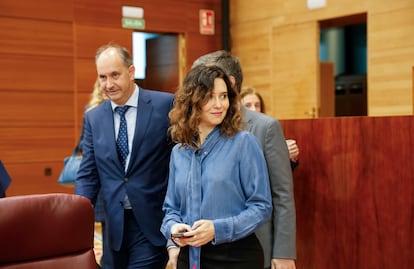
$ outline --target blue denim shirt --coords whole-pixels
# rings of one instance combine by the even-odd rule
[[[235,241],[245,237],[254,232],[257,227],[271,216],[272,204],[266,163],[259,143],[253,135],[246,131],[241,131],[231,137],[222,136],[217,127],[208,136],[201,149],[197,151],[189,147],[178,144],[173,149],[170,161],[170,172],[168,188],[163,208],[165,216],[160,230],[166,238],[170,238],[170,228],[176,223],[185,223],[191,226],[196,221],[200,219],[212,220],[215,228],[215,237],[212,243],[217,244]],[[192,247],[190,247],[190,258]]]

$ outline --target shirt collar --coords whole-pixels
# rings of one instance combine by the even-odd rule
[[[126,105],[137,108],[138,104],[139,92],[139,88],[136,84],[132,95],[131,96],[127,101],[125,104]],[[111,106],[113,111],[115,111],[115,108],[119,106],[120,105],[118,105],[112,101],[111,102]]]

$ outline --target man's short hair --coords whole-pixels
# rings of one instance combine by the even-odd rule
[[[236,90],[240,93],[243,80],[243,75],[241,65],[239,59],[231,54],[231,53],[225,50],[217,50],[219,51],[212,52],[201,56],[195,60],[192,66],[193,67],[203,64],[206,65],[215,65],[223,69],[225,73],[229,76],[234,76],[236,85]]]

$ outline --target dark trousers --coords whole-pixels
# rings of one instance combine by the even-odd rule
[[[125,210],[124,223],[124,231],[123,242],[120,251],[115,251],[111,249],[113,266],[116,269],[165,269],[168,259],[168,255],[165,246],[158,247],[151,244],[144,235],[140,229],[138,224],[131,210]]]
[[[264,269],[264,257],[263,250],[255,234],[252,235],[234,242],[216,245],[208,244],[201,247],[200,269]],[[178,260],[177,269],[189,269],[189,248],[185,247],[181,248]]]
[[[108,233],[107,228],[104,221],[101,222],[102,238],[102,254],[100,262],[101,266],[102,269],[115,269],[113,265],[112,259],[112,255],[108,241],[108,237],[107,235]]]

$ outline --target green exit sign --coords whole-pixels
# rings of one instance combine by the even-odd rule
[[[124,28],[141,29],[145,29],[145,20],[143,19],[128,18],[124,17],[123,19],[122,17],[122,27]]]

